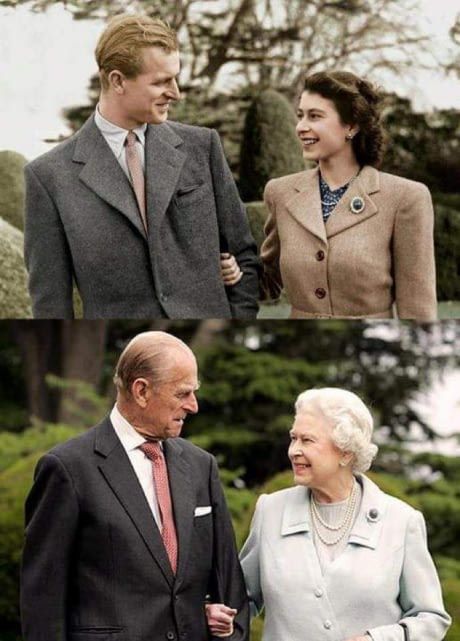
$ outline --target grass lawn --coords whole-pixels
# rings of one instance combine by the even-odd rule
[[[290,306],[285,299],[280,301],[281,302],[269,304],[265,303],[261,305],[257,318],[261,320],[270,319],[288,319],[290,312]],[[460,319],[460,301],[443,301],[438,304],[438,317],[440,320],[445,319]]]

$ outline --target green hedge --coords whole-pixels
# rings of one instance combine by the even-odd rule
[[[0,272],[1,276],[0,281],[0,318],[31,318],[31,306],[27,288],[27,276],[23,256],[23,233],[1,218],[0,219]]]
[[[24,224],[24,210],[25,188],[23,173],[24,167],[27,161],[22,155],[15,151],[0,151],[0,214],[2,218],[18,229],[22,231]]]

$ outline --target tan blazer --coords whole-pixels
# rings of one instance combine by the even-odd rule
[[[318,172],[318,168],[271,180],[266,186],[264,197],[269,213],[265,228],[266,237],[261,248],[265,283],[272,297],[284,287],[292,306],[292,318],[329,317],[360,318],[391,318],[396,314],[399,318],[426,321],[435,320],[437,312],[433,236],[433,209],[430,193],[425,185],[366,166],[351,184],[325,225],[322,216]],[[361,213],[354,213],[350,206],[354,197],[362,198],[364,208]]]

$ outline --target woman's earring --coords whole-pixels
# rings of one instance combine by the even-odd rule
[[[347,464],[347,462],[343,460],[342,459],[339,463],[340,466],[345,467]]]
[[[349,141],[351,141],[353,138],[353,134],[349,133],[346,136],[346,140]]]

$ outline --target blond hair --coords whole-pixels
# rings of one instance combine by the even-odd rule
[[[190,348],[182,341],[173,335],[160,331],[149,331],[138,334],[127,344],[118,361],[113,379],[119,393],[125,397],[130,397],[132,385],[137,378],[145,378],[149,380],[156,386],[168,380],[171,368],[175,362],[175,357],[178,352],[184,352],[195,358]]]
[[[110,21],[98,40],[95,52],[96,61],[98,65],[102,88],[107,89],[109,85],[108,78],[111,71],[116,70],[121,71],[127,78],[134,78],[142,72],[143,66],[143,49],[154,46],[160,48],[169,53],[178,50],[178,42],[176,33],[170,26],[161,20],[142,15],[125,15],[117,16]]]

